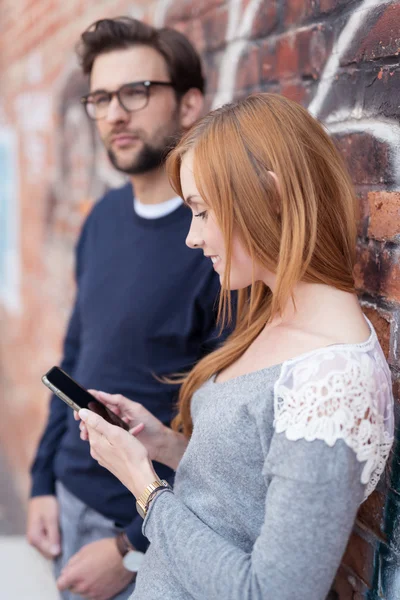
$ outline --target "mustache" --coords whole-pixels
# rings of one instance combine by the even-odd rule
[[[106,137],[106,142],[110,142],[115,136],[121,135],[125,135],[135,137],[144,140],[145,136],[143,131],[138,129],[134,130],[130,130],[123,128],[114,128]]]

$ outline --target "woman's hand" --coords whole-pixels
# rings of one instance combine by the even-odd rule
[[[144,445],[122,428],[108,423],[97,414],[89,410],[83,409],[79,412],[79,416],[85,424],[90,446],[90,454],[99,464],[107,469],[112,473],[137,497],[142,493],[145,488],[155,480],[157,476],[153,468],[147,451]]]
[[[130,434],[136,437],[145,447],[151,460],[159,462],[168,466],[173,469],[176,469],[189,441],[181,434],[173,431],[167,427],[141,404],[137,402],[130,400],[119,394],[110,394],[94,390],[89,390],[92,395],[100,402],[126,422],[130,428]],[[85,422],[80,422],[80,437],[84,440],[88,440],[88,434]],[[75,413],[75,419],[80,420],[78,413]]]
[[[146,447],[151,460],[158,460],[160,452],[165,440],[165,431],[166,427],[146,409],[141,404],[128,399],[121,395],[117,394],[110,394],[94,390],[89,390],[90,393],[110,410],[123,419],[129,426],[131,435],[133,435]],[[81,422],[80,427],[82,439],[87,440],[88,438],[85,424]],[[75,418],[79,419],[78,413],[75,413]]]

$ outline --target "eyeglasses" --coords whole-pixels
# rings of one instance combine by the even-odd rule
[[[173,87],[172,82],[156,81],[143,81],[124,84],[120,88],[113,92],[103,90],[99,90],[82,97],[81,102],[84,106],[87,114],[91,119],[96,120],[102,119],[107,116],[110,103],[113,97],[116,96],[120,105],[125,111],[130,112],[140,110],[145,108],[149,102],[150,90],[152,86],[166,86]]]

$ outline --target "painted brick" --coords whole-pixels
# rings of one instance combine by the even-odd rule
[[[342,563],[366,586],[370,588],[373,571],[372,567],[374,552],[374,547],[357,533],[354,532],[351,537],[343,558]]]
[[[364,110],[379,121],[385,117],[389,119],[397,119],[399,106],[398,99],[400,92],[400,70],[398,57],[396,57],[394,66],[378,66],[366,70],[362,73],[365,80],[363,87],[363,94],[362,103]]]
[[[297,76],[317,78],[321,71],[331,50],[333,42],[333,30],[329,27],[319,25],[282,35],[277,41],[275,50],[277,55],[276,67],[277,75],[280,79]]]
[[[386,498],[386,494],[378,491],[375,491],[365,502],[361,504],[357,517],[357,522],[361,524],[364,529],[373,533],[378,540],[384,541],[386,537],[383,530],[384,515]]]
[[[341,7],[346,8],[353,3],[352,0],[321,0],[317,2],[314,0],[291,0],[288,2],[284,3],[284,20],[285,26],[299,25],[319,17],[325,14],[326,16],[330,13],[337,10]]]
[[[166,8],[165,21],[186,33],[203,53],[208,85],[206,108],[210,108],[220,81],[221,67],[236,69],[231,45],[227,38],[229,17],[238,9],[238,28],[233,36],[237,38],[252,0],[172,0],[164,4],[158,0],[97,0],[92,2],[51,0],[2,0],[0,27],[1,82],[0,121],[14,126],[21,141],[20,165],[21,243],[23,311],[20,316],[5,313],[0,304],[1,333],[0,344],[0,392],[3,418],[0,422],[0,442],[13,464],[23,496],[28,490],[27,470],[46,416],[48,397],[38,377],[60,354],[62,336],[74,295],[73,272],[73,250],[82,220],[94,201],[108,185],[115,185],[115,178],[92,132],[73,109],[84,89],[74,67],[73,48],[80,32],[96,19],[123,13],[140,14],[151,22]],[[357,188],[359,204],[358,257],[355,273],[358,291],[369,301],[363,307],[375,327],[394,374],[396,400],[400,397],[398,378],[400,338],[399,197],[400,176],[398,155],[400,78],[398,66],[400,2],[367,3],[361,0],[261,0],[244,38],[244,51],[238,62],[232,98],[237,98],[256,88],[286,95],[307,106],[325,90],[317,116],[331,126]],[[392,587],[400,569],[398,558],[400,533],[395,527],[399,520],[400,459],[395,449],[392,471],[386,470],[381,487],[361,506],[357,523],[370,540],[388,535],[388,541],[373,560],[372,547],[356,533],[346,550],[345,561],[336,578],[335,588],[341,600],[377,600],[381,592],[367,589],[373,586],[371,576],[373,564],[380,566],[379,580],[386,600],[397,600],[399,593]],[[55,98],[48,130],[32,133],[21,128],[16,112],[16,97],[33,89]],[[42,65],[38,82],[30,84],[30,56],[38,52]],[[333,51],[340,65],[321,83],[321,76]],[[29,152],[30,147],[42,148],[39,173],[32,178],[33,158],[39,158],[39,152]],[[351,40],[346,51],[338,43],[344,30]],[[356,9],[357,17],[350,30],[346,29]],[[71,113],[78,125],[72,125]]]
[[[345,159],[351,175],[354,184],[359,185],[377,185],[385,183],[393,183],[394,177],[391,169],[390,156],[390,150],[386,143],[380,141],[367,133],[342,133],[344,134],[335,136],[337,145]]]
[[[386,311],[382,311],[376,308],[369,306],[364,306],[363,310],[366,315],[371,322],[375,329],[377,333],[383,350],[386,358],[389,358],[390,346],[390,338],[391,330],[390,315]]]
[[[226,0],[202,0],[200,4],[197,0],[174,0],[171,5],[166,14],[165,23],[169,26],[175,22],[183,19],[187,20],[198,16],[205,13],[210,9],[223,5]]]
[[[400,3],[397,3],[384,10],[385,7],[378,7],[369,20],[370,27],[363,29],[359,39],[354,40],[349,49],[341,60],[341,64],[344,65],[366,61],[376,61],[377,59],[398,56],[400,52],[400,32],[399,28],[400,18]]]
[[[240,61],[236,83],[237,91],[258,87],[260,79],[259,67],[260,69],[259,60],[259,48],[251,45],[242,57]]]
[[[272,33],[277,26],[279,21],[278,18],[278,4],[277,0],[270,0],[268,3],[260,2],[260,4],[252,24],[250,39],[261,39]]]
[[[371,192],[368,194],[369,210],[369,215],[368,235],[376,239],[383,240],[394,240],[399,239],[400,233],[400,192],[382,192]]]
[[[206,41],[206,47],[207,51],[216,50],[220,48],[226,44],[226,38],[228,22],[228,11],[226,6],[217,7],[205,14],[202,19],[203,30],[204,30],[203,34]]]

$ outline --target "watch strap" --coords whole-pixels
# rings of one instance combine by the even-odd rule
[[[116,542],[117,548],[121,556],[122,557],[123,557],[129,552],[133,550],[134,550],[134,548],[130,542],[128,537],[125,531],[121,531],[123,532],[118,533],[116,537]]]
[[[140,515],[144,519],[147,513],[150,502],[151,502],[160,490],[167,488],[171,488],[167,481],[163,480],[157,480],[146,487],[145,491],[137,498],[136,505],[137,510]]]

